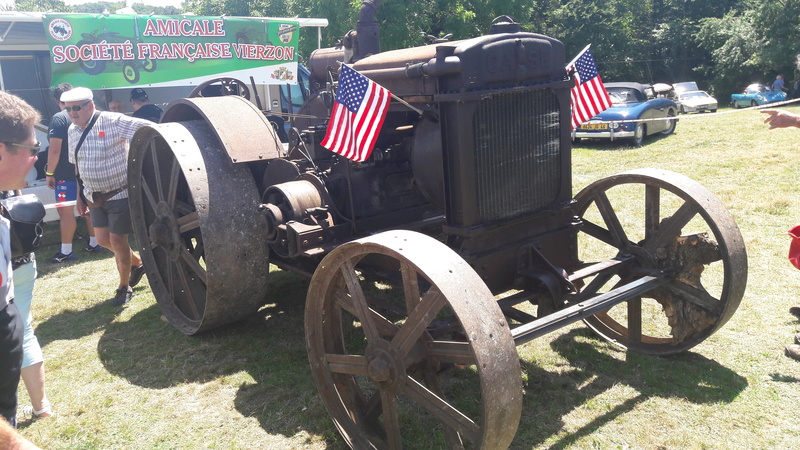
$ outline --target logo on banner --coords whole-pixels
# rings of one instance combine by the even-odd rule
[[[65,41],[71,38],[73,31],[72,27],[70,23],[64,19],[56,18],[49,23],[48,28],[50,36],[54,39],[61,42]]]
[[[293,37],[293,33],[296,27],[292,24],[279,24],[278,36],[280,40],[283,44],[287,44],[291,42]]]

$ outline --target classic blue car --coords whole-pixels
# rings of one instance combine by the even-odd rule
[[[786,100],[787,96],[785,92],[781,91],[772,91],[769,87],[762,84],[755,83],[747,86],[742,94],[733,94],[731,97],[731,105],[735,108],[749,107],[767,104]]]
[[[572,132],[572,140],[576,141],[582,138],[616,139],[630,139],[636,145],[641,145],[646,136],[656,134],[668,135],[674,132],[677,122],[678,105],[673,101],[664,97],[657,97],[651,85],[630,82],[604,83],[612,101],[612,107],[602,112],[583,124]],[[643,119],[661,119],[665,120],[647,120],[640,122],[627,122],[619,123],[614,121],[619,121]]]

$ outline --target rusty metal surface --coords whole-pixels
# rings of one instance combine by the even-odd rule
[[[650,354],[671,354],[686,350],[703,341],[727,322],[737,309],[744,293],[747,277],[747,257],[742,236],[733,218],[719,199],[698,183],[678,173],[654,169],[643,169],[623,173],[596,181],[582,190],[576,197],[578,216],[584,216],[588,208],[596,207],[603,212],[603,223],[584,223],[583,232],[618,250],[620,254],[634,255],[639,271],[662,271],[670,277],[668,283],[640,297],[654,299],[661,306],[670,334],[662,335],[648,331],[648,318],[642,316],[642,298],[628,302],[627,321],[619,320],[607,312],[601,312],[586,320],[587,324],[602,336],[629,349]],[[640,224],[645,239],[637,242],[630,242],[634,230],[627,229],[620,223],[617,211],[622,205],[610,199],[609,191],[615,188],[638,185],[644,192],[644,222]],[[678,197],[683,203],[674,211],[668,210],[661,204],[668,193]],[[705,272],[713,268],[721,275],[722,281],[709,279]]]
[[[238,96],[224,96],[207,98],[191,98],[179,99],[171,102],[162,117],[162,122],[181,122],[202,119],[211,126],[212,131],[226,151],[232,162],[237,163],[265,160],[279,157],[284,150],[273,128],[263,114],[250,102]]]
[[[316,385],[337,427],[352,448],[417,448],[422,445],[444,448],[460,448],[465,441],[478,448],[501,449],[509,446],[515,434],[521,414],[522,388],[519,360],[506,322],[490,291],[470,266],[452,250],[433,238],[412,231],[396,230],[353,241],[336,248],[320,264],[312,279],[307,298],[305,321],[308,354]],[[406,420],[415,422],[412,427],[431,428],[420,432],[431,438],[428,442],[406,442],[403,433],[408,427]],[[386,285],[391,278],[398,287],[394,296],[387,294]]]
[[[165,123],[141,129],[132,139],[129,160],[129,187],[133,226],[150,285],[162,311],[172,325],[185,334],[193,334],[244,318],[256,312],[266,299],[266,282],[269,269],[269,253],[265,237],[265,223],[255,208],[259,200],[255,182],[246,166],[232,164],[210,127],[201,120],[178,123]]]

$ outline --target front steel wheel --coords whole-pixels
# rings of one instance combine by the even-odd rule
[[[357,449],[444,448],[508,448],[515,434],[521,414],[522,390],[520,366],[514,343],[505,320],[490,291],[471,267],[448,247],[432,238],[415,232],[398,230],[379,234],[342,245],[327,255],[314,273],[308,293],[305,317],[307,347],[313,378],[328,410],[341,434],[350,446]]]
[[[644,169],[624,173],[596,181],[582,190],[576,197],[577,212],[583,223],[579,239],[580,259],[586,263],[599,262],[621,256],[633,256],[636,263],[607,282],[606,288],[610,289],[649,273],[660,273],[667,277],[666,284],[645,293],[641,297],[613,307],[586,320],[587,324],[605,339],[635,351],[648,354],[669,354],[687,350],[706,339],[728,321],[737,309],[745,290],[747,274],[747,258],[742,236],[731,215],[717,198],[698,183],[680,174],[656,169]]]

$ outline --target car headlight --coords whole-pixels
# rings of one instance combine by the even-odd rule
[[[615,130],[619,128],[620,126],[620,124],[618,123],[611,123],[610,126],[610,128]]]

